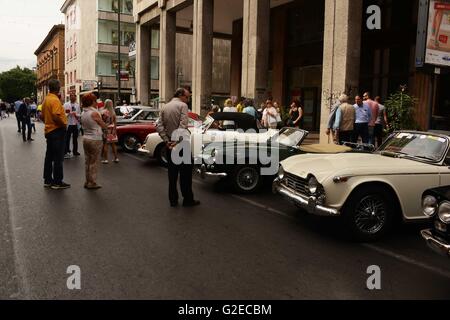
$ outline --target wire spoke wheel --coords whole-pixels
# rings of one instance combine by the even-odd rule
[[[236,178],[237,185],[244,191],[252,191],[258,186],[260,177],[257,169],[252,167],[244,167],[238,171]]]
[[[386,222],[388,213],[385,201],[379,196],[375,194],[369,195],[361,199],[355,209],[354,222],[356,226],[361,232],[372,235],[376,234],[381,230],[382,230]]]

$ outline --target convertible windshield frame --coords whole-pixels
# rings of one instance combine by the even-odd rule
[[[269,137],[269,141],[276,142],[281,145],[286,146],[284,147],[289,147],[294,148],[292,147],[297,147],[301,144],[305,137],[306,133],[306,132],[297,129],[291,128],[284,128],[286,129],[282,130],[279,132],[274,136],[270,138]],[[284,135],[289,138],[289,136],[285,134],[288,131],[292,130],[292,134],[298,133],[302,135],[299,140],[296,144],[290,145],[280,142],[280,138]]]
[[[449,137],[428,132],[421,132],[401,131],[392,133],[389,138],[374,152],[381,155],[391,154],[395,154],[397,158],[402,158],[432,164],[439,164],[443,162],[446,155],[449,151],[450,144]],[[413,154],[407,153],[404,149],[409,143],[397,150],[386,149],[390,144],[393,139],[401,139],[409,137],[416,137],[413,139],[421,139],[426,140],[431,139],[445,143],[444,147],[443,147],[439,158],[426,157],[426,154]],[[404,135],[401,137],[399,136]]]

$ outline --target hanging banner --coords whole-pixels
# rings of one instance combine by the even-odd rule
[[[430,4],[428,24],[428,29],[426,53],[425,62],[429,64],[443,66],[450,66],[450,0],[430,0]]]

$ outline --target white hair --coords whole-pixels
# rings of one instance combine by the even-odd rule
[[[339,101],[342,103],[344,103],[348,102],[348,96],[346,94],[342,94],[341,96],[340,94]]]

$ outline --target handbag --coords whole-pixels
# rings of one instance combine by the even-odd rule
[[[117,143],[118,141],[118,137],[116,133],[113,131],[115,131],[113,126],[110,126],[106,135],[106,142],[109,143]]]

